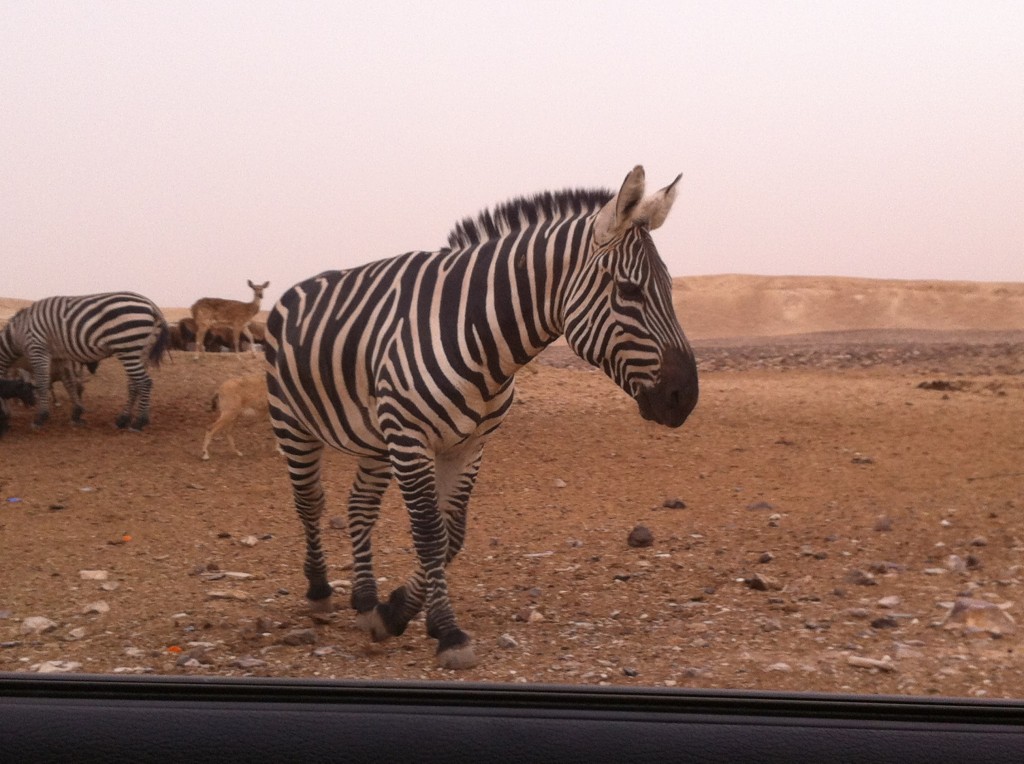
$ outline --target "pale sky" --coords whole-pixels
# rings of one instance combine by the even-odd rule
[[[249,298],[245,280],[270,281],[265,308],[288,286],[323,270],[355,265],[410,250],[441,248],[455,222],[511,197],[570,187],[617,187],[634,164],[644,164],[652,191],[684,172],[679,200],[655,241],[673,276],[730,273],[1022,281],[1024,269],[1024,2],[710,2],[499,2],[175,2],[0,1],[0,296],[25,298],[132,289],[165,306],[186,306],[201,296]]]

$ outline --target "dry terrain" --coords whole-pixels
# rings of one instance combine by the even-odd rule
[[[353,463],[343,455],[331,455],[326,540],[340,610],[328,619],[313,620],[304,603],[303,544],[283,467],[265,422],[250,419],[235,430],[243,458],[215,439],[209,463],[198,458],[212,394],[223,379],[260,367],[256,356],[176,354],[155,373],[153,424],[142,434],[117,431],[112,424],[126,394],[123,370],[108,360],[86,387],[87,427],[71,427],[66,403],[39,433],[30,429],[31,412],[15,407],[11,430],[0,442],[0,672],[62,668],[87,672],[471,680],[1024,697],[1024,290],[1021,286],[708,277],[679,282],[679,311],[698,351],[702,401],[684,427],[670,431],[640,421],[635,404],[600,373],[586,368],[563,346],[552,346],[520,380],[516,407],[489,447],[471,509],[468,542],[449,575],[457,614],[476,640],[479,666],[459,673],[439,670],[419,619],[403,637],[375,645],[356,629],[347,605],[348,543],[340,524]],[[407,575],[413,560],[404,510],[391,489],[375,541],[383,591]],[[631,546],[627,539],[637,525],[649,530],[650,546]],[[863,317],[849,306],[873,304]],[[949,617],[954,602],[971,606]]]

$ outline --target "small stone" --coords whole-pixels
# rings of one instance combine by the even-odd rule
[[[81,580],[85,580],[106,581],[109,576],[108,572],[104,570],[79,570],[79,576]]]
[[[76,641],[81,639],[85,637],[88,631],[83,627],[78,627],[68,631],[66,638],[70,641]]]
[[[31,616],[24,619],[21,624],[20,633],[25,634],[40,634],[47,633],[54,630],[58,627],[57,623],[48,618],[40,616]]]
[[[874,525],[874,530],[877,532],[890,532],[893,528],[893,520],[889,517],[884,515],[877,518]]]
[[[110,605],[105,601],[100,600],[89,604],[84,607],[82,611],[83,614],[104,614],[110,612]]]
[[[249,595],[245,592],[232,590],[214,590],[207,592],[207,599],[223,599],[230,600],[245,601],[250,599]]]
[[[563,480],[559,478],[555,478],[552,482],[553,487],[558,488],[563,488],[567,487],[567,483]]]
[[[65,509],[66,505],[62,503],[54,503],[50,504],[48,508],[52,511],[60,511]]]
[[[760,555],[759,560],[760,563],[765,564],[770,562],[774,559],[774,555],[769,552],[765,552]]]
[[[976,537],[970,541],[970,546],[981,547],[987,546],[988,542],[984,536]]]
[[[247,535],[239,539],[239,543],[245,546],[250,547],[254,547],[258,543],[259,539],[254,535]]]
[[[120,587],[120,583],[112,581],[107,581],[100,584],[100,589],[107,592],[111,592],[116,590]]]
[[[768,671],[773,671],[787,673],[792,672],[792,667],[788,663],[782,662],[778,662],[770,665],[767,668]]]
[[[679,498],[671,498],[665,500],[662,505],[664,508],[673,509],[685,509],[687,506],[685,502]]]
[[[531,610],[527,619],[527,623],[538,623],[544,621],[545,619],[544,615],[538,610]]]
[[[870,574],[858,569],[852,569],[847,573],[845,580],[849,583],[864,586],[872,586],[877,585],[877,580]]]
[[[266,666],[267,662],[263,660],[249,656],[245,656],[237,659],[230,664],[231,666],[244,669],[251,669]]]
[[[312,654],[317,657],[326,657],[335,653],[336,649],[334,646],[329,645],[316,648],[312,651]]]
[[[643,525],[637,525],[632,530],[627,538],[627,542],[630,547],[637,548],[643,548],[652,546],[654,542],[653,534],[650,529]]]
[[[870,623],[870,626],[875,629],[897,628],[899,624],[895,618],[887,615],[873,619]]]
[[[622,672],[624,676],[631,677],[636,677],[639,675],[639,671],[635,668],[631,667],[623,667]]]
[[[332,516],[329,521],[329,527],[333,529],[340,530],[346,530],[348,526],[346,518],[342,516]]]
[[[947,557],[945,564],[948,569],[953,572],[965,572],[967,568],[966,562],[958,555],[952,554]]]
[[[770,503],[766,501],[759,501],[748,504],[746,508],[753,511],[767,510],[771,510],[775,509],[775,505]]]
[[[885,656],[881,659],[876,659],[859,656],[848,656],[847,661],[848,665],[861,668],[872,669],[888,672],[895,671],[895,665],[889,656]]]
[[[852,463],[860,465],[868,465],[876,463],[872,457],[858,453],[855,453],[851,460]]]
[[[294,646],[310,644],[315,644],[317,640],[316,632],[312,629],[298,629],[290,632],[283,637],[281,641],[285,644]]]
[[[510,649],[518,647],[518,642],[509,633],[503,633],[498,638],[498,645],[503,648]]]
[[[893,608],[899,605],[901,601],[901,598],[895,595],[889,595],[879,599],[877,603],[879,607],[886,608]]]
[[[32,668],[38,673],[68,673],[76,671],[80,669],[82,665],[80,662],[73,661],[51,660],[38,664]]]

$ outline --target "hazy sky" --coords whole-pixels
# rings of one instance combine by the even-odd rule
[[[341,268],[415,249],[439,249],[455,221],[510,197],[566,187],[617,187],[633,164],[644,164],[652,191],[684,172],[680,196],[656,242],[673,275],[744,273],[1021,281],[1024,268],[1024,2],[710,2],[342,2],[59,2],[0,0],[0,295],[25,298],[125,289],[140,291],[166,306],[186,306],[200,296],[249,297],[245,279],[272,281],[265,307],[291,284],[328,268]]]

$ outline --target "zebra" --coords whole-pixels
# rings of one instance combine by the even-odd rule
[[[645,198],[645,171],[638,165],[628,174],[617,194],[606,190],[571,190],[518,198],[455,225],[446,248],[434,252],[416,251],[343,271],[327,271],[295,285],[283,294],[269,314],[265,352],[270,416],[276,438],[286,461],[295,506],[305,529],[307,596],[313,610],[329,610],[331,590],[319,530],[326,499],[321,485],[321,461],[326,446],[357,456],[357,471],[349,496],[348,521],[354,556],[351,601],[358,625],[376,641],[399,635],[425,606],[427,635],[437,640],[437,661],[442,668],[470,668],[476,661],[469,635],[459,628],[449,598],[445,569],[464,544],[468,503],[481,463],[484,444],[512,407],[515,372],[563,333],[574,353],[599,368],[636,400],[641,417],[673,428],[682,425],[697,403],[698,384],[695,358],[672,306],[671,279],[649,233],[663,223],[675,199],[679,177],[668,186]],[[394,476],[410,517],[418,568],[385,602],[380,601],[372,568],[371,537],[383,494]]]
[[[45,424],[50,414],[51,359],[60,358],[90,366],[107,357],[115,356],[124,367],[128,378],[128,403],[115,420],[117,427],[139,431],[150,422],[149,411],[152,382],[146,370],[147,361],[158,364],[169,346],[169,330],[161,311],[150,299],[132,292],[114,292],[76,296],[54,296],[41,299],[18,311],[0,333],[0,377],[21,354],[30,360],[38,407],[33,426],[37,428]],[[67,388],[72,398],[72,423],[81,424],[84,409],[76,387],[72,385]]]

